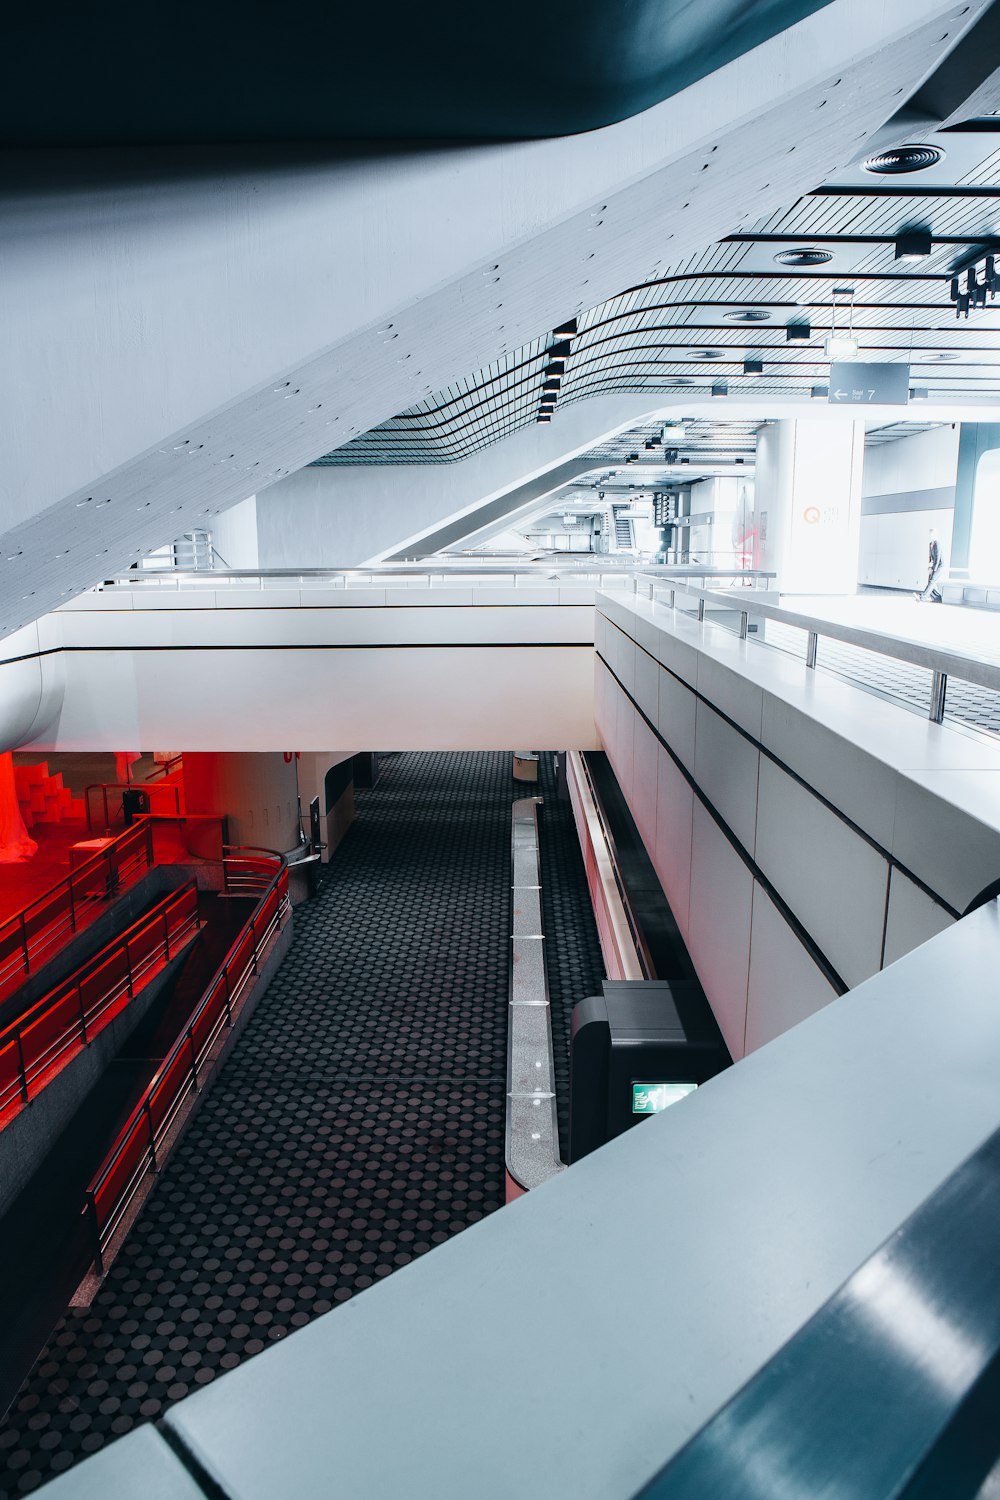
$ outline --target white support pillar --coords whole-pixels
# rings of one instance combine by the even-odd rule
[[[293,752],[185,753],[183,758],[186,808],[189,814],[214,814],[227,816],[229,843],[263,847],[287,854],[299,844],[296,765]]]
[[[812,594],[853,594],[857,588],[865,425],[861,422],[814,419],[768,423],[759,432],[756,471],[756,515],[759,567],[777,572],[777,586],[781,593]]]

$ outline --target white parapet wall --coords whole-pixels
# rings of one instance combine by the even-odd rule
[[[950,925],[1000,873],[1000,747],[907,712],[773,650],[660,604],[622,596],[598,596],[595,706],[599,732],[731,1052],[737,1058],[765,1043]]]
[[[559,581],[500,582],[359,588],[213,588],[208,574],[205,585],[184,590],[153,586],[92,591],[11,638],[9,659],[0,654],[0,749],[106,750],[171,743],[190,751],[316,751],[343,744],[384,749],[486,749],[523,744],[552,748],[596,749],[593,704],[594,584]]]

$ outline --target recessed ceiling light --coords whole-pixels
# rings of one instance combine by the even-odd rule
[[[957,360],[960,356],[958,352],[952,351],[940,351],[931,355],[930,358],[936,361],[948,361]]]
[[[769,320],[770,314],[766,309],[758,308],[749,308],[724,313],[724,318],[729,321],[741,323],[753,323]]]
[[[932,252],[932,236],[930,230],[910,230],[896,236],[894,260],[910,261],[917,260],[929,256]]]
[[[944,151],[938,147],[926,144],[907,144],[875,154],[864,161],[863,166],[866,171],[880,175],[899,175],[928,169],[943,160],[945,155]]]
[[[701,360],[713,360],[721,357],[721,351],[717,349],[701,349],[692,351],[692,357]]]
[[[780,252],[774,256],[775,262],[780,265],[790,267],[804,267],[829,263],[833,258],[832,253],[813,247],[798,247],[793,249]]]

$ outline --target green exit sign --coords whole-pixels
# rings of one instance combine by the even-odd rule
[[[634,1083],[632,1085],[632,1113],[640,1115],[659,1113],[696,1090],[698,1084],[691,1082]]]

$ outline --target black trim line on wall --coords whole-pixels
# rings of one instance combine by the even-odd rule
[[[893,867],[897,869],[935,903],[957,921],[965,914],[953,907],[894,855],[766,746],[745,730],[696,689],[661,662],[605,615],[605,619],[639,650],[708,708],[833,814]],[[620,680],[606,661],[610,673],[621,686]],[[833,674],[843,681],[851,680]],[[661,738],[658,731],[654,728],[657,738]],[[595,644],[597,655],[603,659]],[[631,696],[622,684],[622,690]]]
[[[0,661],[0,667],[21,662],[39,660],[43,657],[65,654],[131,653],[136,654],[247,651],[387,651],[410,650],[509,650],[513,649],[538,650],[594,649],[592,641],[521,642],[517,641],[450,642],[433,641],[429,642],[383,643],[229,643],[213,645],[105,645],[61,646]]]
[[[701,804],[709,814],[752,876],[765,892],[828,982],[841,995],[847,993],[850,987],[843,979],[746,849],[711,800],[699,785],[672,748],[662,737],[630,692],[624,686],[602,654],[597,650],[597,658],[605,666],[615,683],[667,753]]]

